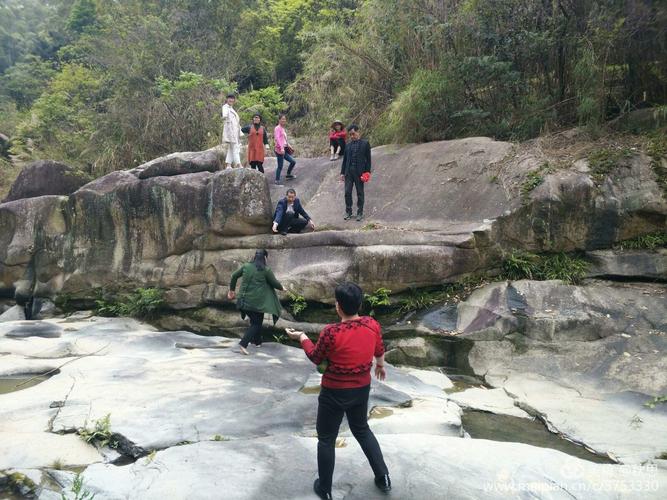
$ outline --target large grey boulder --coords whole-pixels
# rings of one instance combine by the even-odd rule
[[[427,339],[422,337],[415,337],[413,338],[404,338],[396,340],[391,340],[388,345],[388,350],[386,354],[386,359],[395,364],[415,366],[441,366],[445,365],[447,360],[446,355],[438,346]]]
[[[355,229],[370,222],[393,228],[470,233],[483,223],[484,219],[494,219],[518,204],[504,187],[489,180],[494,174],[493,166],[511,152],[512,144],[483,137],[473,137],[457,140],[405,145],[388,145],[372,148],[372,178],[365,186],[365,221],[361,224],[343,220],[345,209],[343,185],[339,180],[341,162],[330,162],[327,158],[298,159],[294,172],[298,177],[289,186],[295,188],[300,198],[306,201],[306,208],[317,224],[336,229]],[[286,188],[271,186],[271,194],[274,201],[285,195]],[[266,170],[269,176],[273,176],[275,160],[266,161]]]
[[[36,198],[24,199],[0,204],[0,293],[12,293],[17,300],[23,303],[31,297],[45,292],[47,297],[62,286],[64,279],[62,266],[63,262],[63,240],[68,227],[66,212],[68,198],[63,196],[41,196]]]
[[[655,330],[667,330],[667,298],[664,285],[621,285],[607,286],[603,283],[584,286],[568,285],[558,281],[539,281],[522,280],[513,282],[494,283],[477,290],[465,301],[459,304],[457,329],[465,338],[499,340],[512,332],[536,340],[593,340],[614,334],[625,333],[634,335]]]
[[[582,172],[575,167],[544,175],[544,181],[530,192],[522,206],[499,218],[497,223],[498,237],[507,246],[537,251],[567,251],[609,248],[616,242],[651,232],[665,231],[667,227],[667,200],[651,166],[651,158],[639,151],[623,159],[600,181],[594,180],[590,172]],[[509,162],[501,176],[504,182],[512,182],[512,178],[521,172],[536,171],[550,158],[529,156],[518,163]]]
[[[4,202],[47,195],[69,195],[91,180],[90,176],[75,168],[62,163],[50,160],[38,160],[26,166],[22,169],[12,185]]]
[[[361,223],[343,220],[343,192],[338,177],[340,164],[323,159],[298,159],[297,178],[291,182],[317,226],[317,233],[282,236],[269,232],[275,204],[285,189],[266,182],[274,172],[274,160],[267,159],[267,175],[245,169],[217,171],[217,150],[172,154],[128,171],[115,172],[81,187],[67,198],[39,197],[0,205],[0,294],[51,298],[61,292],[90,302],[99,286],[115,293],[138,287],[164,288],[168,306],[179,309],[225,304],[230,274],[259,248],[269,249],[271,266],[282,283],[310,300],[332,303],[333,286],[345,280],[357,281],[367,293],[384,286],[394,293],[455,281],[463,276],[497,267],[502,252],[510,247],[555,251],[609,247],[614,242],[665,228],[667,205],[650,165],[650,158],[639,152],[619,165],[603,182],[593,181],[583,168],[564,168],[548,175],[528,197],[521,197],[521,186],[527,175],[548,159],[535,142],[519,147],[485,138],[469,138],[424,144],[380,147],[373,151],[373,177],[366,190],[366,219]],[[35,220],[49,223],[45,231]]]
[[[626,250],[599,250],[586,253],[591,264],[587,272],[589,276],[609,278],[636,279],[644,280],[648,279],[667,280],[667,249],[662,248],[654,251]]]
[[[667,287],[663,284],[614,284],[599,282],[583,286],[573,286],[554,281],[540,282],[494,283],[474,292],[459,308],[459,337],[475,340],[468,354],[469,367],[493,387],[503,389],[521,409],[544,420],[551,430],[621,462],[638,463],[655,458],[667,449],[667,438],[658,429],[667,426],[667,408],[659,404],[654,410],[645,405],[654,397],[667,393]],[[457,401],[466,406],[465,400]]]
[[[205,171],[214,172],[219,171],[221,166],[218,148],[213,148],[205,151],[195,152],[179,152],[155,159],[145,163],[129,171],[141,179],[145,179],[158,176],[167,176],[187,174]]]

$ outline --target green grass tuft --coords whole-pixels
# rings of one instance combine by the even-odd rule
[[[304,296],[292,291],[287,290],[287,294],[290,300],[290,308],[294,317],[299,316],[308,306],[308,305]]]
[[[88,443],[96,445],[100,447],[110,446],[112,448],[117,447],[118,443],[113,439],[113,435],[110,428],[110,413],[95,422],[92,428],[86,427],[79,429],[78,433],[81,438]]]
[[[560,280],[574,284],[579,283],[586,273],[588,264],[585,260],[562,253],[539,255],[523,251],[513,251],[504,260],[502,264],[502,279],[515,280],[525,279],[538,280]]]
[[[377,289],[374,293],[370,294],[364,294],[364,300],[368,306],[370,315],[375,317],[375,309],[379,307],[383,307],[390,306],[391,304],[389,296],[391,294],[391,290],[383,287]]]
[[[155,317],[164,306],[163,290],[155,288],[137,288],[132,293],[120,296],[108,298],[103,289],[99,289],[97,293],[98,297],[95,301],[95,314],[108,317],[126,316],[143,319],[149,319]]]
[[[544,182],[545,176],[554,172],[555,168],[548,162],[544,162],[538,169],[528,172],[527,177],[521,185],[520,189],[524,202],[533,190]]]
[[[660,233],[653,233],[642,235],[632,239],[621,241],[615,247],[626,250],[637,250],[641,249],[654,250],[663,247],[667,247],[667,233],[664,232]]]

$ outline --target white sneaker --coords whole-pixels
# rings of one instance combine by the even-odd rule
[[[330,157],[330,161],[334,161],[335,159],[335,155],[332,154]]]
[[[240,352],[245,355],[249,355],[249,354],[248,350],[241,345],[239,345]]]

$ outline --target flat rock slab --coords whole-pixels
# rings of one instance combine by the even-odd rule
[[[515,399],[511,397],[502,389],[471,388],[464,391],[452,393],[448,395],[449,399],[464,408],[488,412],[496,414],[507,415],[525,418],[531,418],[531,416],[515,404]]]
[[[315,368],[300,349],[266,342],[261,349],[251,348],[251,356],[240,355],[235,340],[218,337],[203,337],[187,332],[162,332],[128,318],[80,318],[41,322],[5,323],[0,331],[0,374],[39,373],[57,369],[57,373],[41,384],[0,397],[0,433],[29,435],[32,441],[39,444],[41,435],[50,441],[80,439],[75,436],[54,434],[93,426],[95,422],[110,415],[110,432],[118,434],[125,452],[135,456],[187,442],[205,441],[217,437],[227,439],[245,439],[285,433],[312,436],[315,432],[318,391],[303,390],[317,383]],[[445,397],[441,390],[389,366],[390,383],[373,382],[369,407],[407,406],[415,395]],[[14,441],[0,440],[0,452],[9,466],[48,467],[54,460],[52,452],[40,455],[38,446],[19,449]],[[13,338],[6,334],[14,329],[45,325],[62,330],[60,338]],[[76,464],[87,464],[101,459],[96,451],[93,458],[85,455],[75,460]]]
[[[58,461],[63,467],[73,467],[86,466],[92,463],[103,461],[102,457],[96,448],[88,444],[75,434],[61,435],[44,432],[17,432],[13,430],[10,432],[0,432],[0,447],[2,451],[0,455],[0,470],[15,468],[28,468],[51,467]]]
[[[8,323],[0,326],[0,336],[16,338],[38,337],[49,338],[55,338],[60,337],[63,329],[62,326],[55,324],[42,321],[20,321],[16,322]]]
[[[667,494],[667,473],[649,468],[636,470],[623,466],[596,464],[571,457],[557,451],[519,444],[416,434],[377,435],[391,474],[393,487],[391,497],[403,500],[442,499],[497,499],[520,498],[561,499],[661,499]],[[222,442],[204,442],[171,448],[123,467],[98,464],[88,467],[82,475],[84,488],[102,500],[199,499],[222,498],[226,500],[271,499],[313,499],[312,484],[316,476],[316,439],[283,435],[249,440]],[[374,488],[370,468],[358,445],[353,441],[336,451],[333,498],[351,500],[387,499]],[[44,491],[41,500],[59,499],[56,493]],[[59,474],[61,478],[71,481],[72,475]]]
[[[627,279],[634,278],[663,280],[667,279],[667,249],[662,248],[654,251],[632,251],[602,250],[587,252],[587,257],[591,262],[591,266],[588,272],[588,276],[616,277]]]
[[[520,406],[529,412],[541,415],[551,430],[562,434],[572,441],[582,443],[602,455],[607,454],[612,458],[624,463],[635,464],[655,459],[659,455],[667,451],[667,406],[658,404],[653,410],[643,405],[651,398],[642,394],[631,392],[604,394],[567,386],[532,374],[513,374],[502,381],[503,388],[517,399]],[[495,385],[500,382],[491,378],[491,382]]]
[[[25,320],[25,313],[23,307],[16,305],[9,308],[0,315],[0,323],[18,321]]]
[[[431,370],[407,369],[407,373],[416,377],[424,383],[438,387],[444,390],[453,388],[454,384],[446,375],[439,371]]]

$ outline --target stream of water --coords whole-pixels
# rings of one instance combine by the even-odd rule
[[[6,377],[0,377],[0,394],[4,394],[26,389],[36,385],[48,379],[48,376],[42,376],[26,375],[28,376]]]

